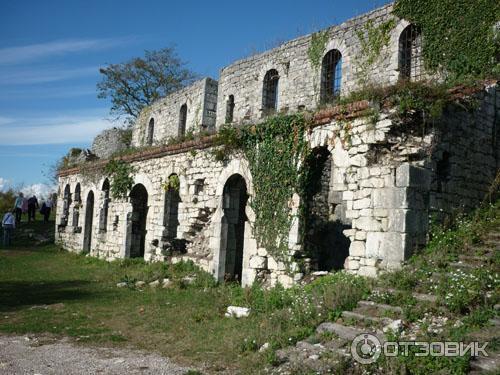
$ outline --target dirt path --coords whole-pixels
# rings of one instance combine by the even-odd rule
[[[0,335],[0,374],[12,375],[23,374],[37,374],[41,375],[56,374],[121,374],[153,374],[157,375],[164,374],[185,374],[189,369],[177,365],[165,358],[158,355],[135,350],[91,347],[85,347],[72,344],[69,339],[59,339],[43,336],[6,336]]]

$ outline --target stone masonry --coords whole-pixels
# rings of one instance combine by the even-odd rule
[[[244,157],[239,154],[224,162],[216,161],[212,154],[214,136],[206,136],[179,144],[167,145],[168,139],[178,137],[181,106],[187,105],[186,131],[213,131],[226,122],[227,101],[230,95],[234,96],[233,124],[257,123],[262,119],[263,77],[270,68],[279,72],[278,109],[281,113],[318,108],[320,73],[309,63],[307,51],[312,40],[310,35],[289,42],[275,49],[237,62],[221,70],[219,82],[207,78],[156,102],[142,112],[133,129],[132,146],[153,146],[122,158],[134,166],[134,187],[129,197],[118,199],[109,198],[107,176],[84,173],[77,168],[60,171],[56,241],[69,251],[84,252],[110,261],[139,254],[149,261],[170,261],[191,260],[219,280],[234,278],[247,286],[257,279],[270,285],[278,283],[288,286],[301,279],[306,272],[331,266],[309,257],[299,235],[302,224],[295,218],[289,236],[290,255],[304,261],[291,264],[290,270],[257,245],[252,228],[256,216],[249,203],[254,193],[251,173]],[[321,167],[321,187],[313,198],[313,207],[324,228],[341,228],[326,234],[332,238],[321,251],[338,255],[335,265],[357,274],[375,277],[382,270],[399,268],[410,255],[427,241],[429,215],[470,209],[481,201],[498,171],[500,153],[498,144],[499,84],[487,81],[484,86],[472,93],[455,93],[459,95],[473,95],[479,106],[471,111],[451,105],[446,108],[440,120],[423,128],[402,122],[391,108],[373,108],[367,101],[354,103],[347,107],[329,107],[314,114],[314,127],[306,134],[310,147],[324,153],[326,162]],[[358,58],[360,51],[356,30],[363,30],[368,21],[379,24],[395,17],[391,14],[392,4],[328,29],[328,39],[324,53],[337,48],[342,54],[341,95],[360,87]],[[380,59],[372,66],[367,79],[388,85],[398,81],[399,36],[408,23],[403,20],[395,20],[388,46],[383,48]],[[291,213],[296,218],[301,199],[295,194],[290,201]],[[181,184],[175,194],[165,185],[174,176]],[[235,271],[234,260],[241,259],[241,271]],[[95,167],[106,165],[104,159],[95,163]],[[346,246],[346,253],[340,253],[339,245]]]

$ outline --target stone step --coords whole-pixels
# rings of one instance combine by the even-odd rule
[[[316,330],[317,333],[321,333],[328,332],[336,335],[342,339],[351,341],[355,338],[360,335],[369,333],[373,334],[377,336],[381,342],[385,342],[386,340],[385,336],[380,332],[348,326],[336,323],[328,322],[324,322],[319,325]]]
[[[492,260],[492,255],[486,255],[482,256],[472,255],[460,254],[458,257],[460,262],[461,261],[465,263],[471,263],[475,262],[480,263],[484,263],[486,264],[491,262]]]
[[[500,241],[491,239],[487,239],[487,240],[483,242],[483,245],[487,248],[495,249],[499,249],[500,247]]]
[[[412,292],[412,296],[419,301],[424,302],[428,302],[435,303],[438,301],[438,297],[434,295],[428,294]],[[381,292],[384,292],[393,294],[399,291],[399,290],[392,288],[375,288],[374,290]]]
[[[394,313],[401,314],[403,313],[403,309],[399,306],[394,306],[386,304],[381,303],[377,303],[373,301],[361,300],[359,301],[358,302],[358,306],[363,307],[368,307],[375,308],[380,311],[382,312],[389,311]]]
[[[385,326],[393,322],[393,319],[383,317],[371,316],[359,311],[343,311],[341,315],[343,319],[350,319],[363,324],[381,325]]]
[[[486,235],[486,239],[491,240],[495,240],[500,241],[500,232],[490,232]]]
[[[491,374],[500,372],[500,353],[488,353],[488,357],[481,356],[473,359],[470,363],[470,370],[469,374],[482,374],[486,372]],[[488,351],[488,348],[485,350]]]
[[[471,269],[480,268],[480,266],[461,261],[457,261],[459,262],[451,262],[449,263],[449,267],[462,269],[466,269],[471,270]]]

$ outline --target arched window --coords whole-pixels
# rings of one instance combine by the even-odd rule
[[[73,227],[79,227],[79,209],[81,202],[81,188],[80,183],[77,183],[76,187],[75,188],[74,197],[75,205],[73,209],[73,217],[72,221]]]
[[[264,115],[271,113],[273,113],[277,110],[278,102],[278,90],[279,76],[277,70],[271,68],[266,74],[264,78],[263,87],[263,109]]]
[[[328,52],[324,57],[322,61],[321,86],[321,102],[329,102],[340,95],[341,90],[342,72],[342,54],[337,50],[335,49]]]
[[[81,203],[81,187],[80,183],[77,183],[75,190],[74,197],[75,202]]]
[[[226,123],[231,123],[233,122],[234,108],[235,107],[234,100],[234,95],[229,95],[228,99],[226,103]]]
[[[179,136],[184,136],[186,131],[187,113],[187,104],[183,104],[180,109],[179,118]]]
[[[420,28],[412,24],[411,24],[405,28],[401,34],[399,40],[399,71],[402,79],[416,80],[420,79],[423,72],[422,61],[422,37]]]
[[[169,186],[165,193],[164,214],[164,218],[163,223],[165,228],[163,236],[169,240],[173,239],[177,237],[177,229],[179,225],[178,213],[179,205],[181,201],[179,193],[179,186]],[[174,180],[178,180],[177,175],[173,174],[167,179],[170,181]]]
[[[99,229],[100,232],[106,232],[107,230],[107,222],[109,206],[110,198],[110,184],[108,179],[105,179],[105,180],[102,187],[103,199],[103,205],[100,212]]]
[[[154,128],[154,120],[155,119],[151,118],[148,125],[147,131],[146,142],[148,146],[151,146],[153,144]]]
[[[69,208],[71,204],[71,198],[70,187],[68,183],[65,187],[64,191],[63,200],[63,209],[61,218],[60,223],[61,226],[65,226],[68,224],[69,212]]]

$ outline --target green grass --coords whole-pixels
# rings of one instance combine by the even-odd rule
[[[147,264],[139,260],[123,260],[110,263],[60,250],[54,245],[35,247],[19,230],[14,249],[0,249],[0,332],[13,334],[44,333],[71,337],[76,341],[86,344],[125,345],[141,349],[157,351],[179,363],[196,367],[204,363],[204,371],[213,372],[221,369],[241,373],[258,373],[275,360],[274,350],[294,343],[310,335],[321,321],[326,320],[330,313],[353,305],[369,291],[367,283],[361,278],[341,273],[322,278],[306,288],[293,288],[287,291],[278,286],[266,292],[257,285],[244,289],[234,284],[217,284],[210,275],[199,270],[191,263],[170,264],[162,263]],[[238,319],[223,317],[228,305],[251,306],[252,312],[248,318]],[[171,288],[133,287],[135,280],[151,281],[168,276],[173,282]],[[196,282],[190,286],[183,282],[182,277],[196,275]],[[262,354],[257,350],[266,342],[270,343],[270,349]],[[54,228],[41,223],[36,231],[50,231]],[[117,288],[116,283],[129,280],[129,288]]]

